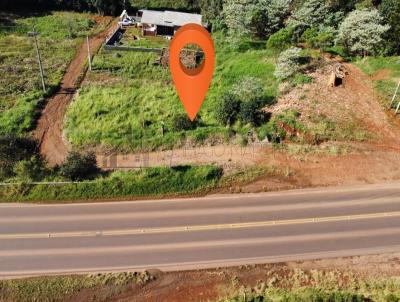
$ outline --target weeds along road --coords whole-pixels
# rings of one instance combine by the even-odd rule
[[[328,189],[307,190],[247,195],[226,195],[192,199],[163,200],[61,205],[0,204],[0,277],[6,277],[60,273],[70,273],[148,269],[155,268],[170,270],[216,267],[233,265],[356,255],[396,251],[400,251],[400,183]]]

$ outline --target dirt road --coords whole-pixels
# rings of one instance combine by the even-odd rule
[[[67,69],[63,77],[59,90],[47,100],[46,105],[38,122],[38,126],[34,132],[34,137],[39,140],[41,153],[45,156],[50,165],[60,164],[68,154],[69,147],[67,140],[63,138],[62,130],[64,118],[66,110],[79,86],[81,77],[86,72],[87,50],[87,45],[84,43],[78,47],[75,57]],[[109,26],[106,30],[95,36],[90,38],[91,53],[95,54],[100,48],[112,26]]]

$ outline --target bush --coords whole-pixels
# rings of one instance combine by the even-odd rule
[[[260,119],[261,121],[260,105],[260,101],[254,99],[246,102],[242,102],[240,108],[240,119],[243,124],[247,124],[249,123],[254,126],[258,126]]]
[[[99,173],[99,168],[97,167],[97,163],[95,153],[81,154],[77,152],[71,152],[68,156],[65,161],[60,167],[60,175],[63,177],[73,181],[76,181],[93,178]]]
[[[292,45],[293,41],[293,37],[294,31],[292,27],[288,27],[290,28],[284,28],[282,29],[270,36],[267,42],[267,47],[275,51],[279,51],[280,52],[287,49],[288,48]]]
[[[14,170],[14,166],[20,161],[25,160],[29,160],[32,155],[38,154],[38,150],[39,150],[37,141],[33,140],[29,138],[14,136],[10,135],[11,136],[6,136],[0,137],[0,178],[6,178],[11,177],[15,175]]]
[[[49,169],[46,169],[45,164],[42,158],[38,155],[34,155],[29,159],[20,161],[16,163],[13,169],[14,174],[19,180],[26,181],[39,181],[46,177],[46,174],[50,173]]]
[[[260,100],[264,98],[264,88],[260,79],[253,77],[248,76],[241,78],[232,88],[232,93],[239,101],[243,102],[255,100]]]
[[[301,41],[307,43],[307,45],[313,48],[317,48],[324,49],[328,47],[330,47],[334,45],[335,35],[335,31],[331,28],[327,27],[322,29],[314,28],[310,28],[305,31],[301,37]]]
[[[300,71],[303,59],[302,52],[301,48],[293,47],[281,53],[279,57],[275,72],[276,77],[281,80],[285,80],[291,77]]]
[[[175,132],[192,130],[196,129],[198,125],[198,121],[197,119],[192,122],[185,113],[174,117],[172,123],[172,128]]]
[[[231,93],[226,93],[223,97],[221,101],[217,104],[215,112],[215,116],[218,122],[223,125],[227,125],[229,126],[233,124],[237,119],[238,115],[240,111],[240,102],[237,97]]]

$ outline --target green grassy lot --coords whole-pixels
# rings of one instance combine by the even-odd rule
[[[370,57],[357,61],[355,64],[367,74],[373,76],[379,72],[386,71],[387,75],[384,75],[384,78],[375,80],[375,84],[378,91],[384,97],[385,101],[385,105],[389,106],[399,80],[400,80],[400,56],[393,57]]]
[[[53,91],[59,84],[65,70],[75,53],[77,45],[81,42],[83,37],[104,28],[106,24],[96,24],[91,15],[68,12],[55,12],[46,15],[26,18],[18,17],[13,24],[0,24],[0,71],[2,75],[0,79],[0,134],[22,134],[29,130],[33,127],[38,114],[38,109],[42,99]],[[38,41],[43,63],[47,87],[46,94],[42,91],[33,38],[27,36],[28,32],[34,30],[40,33]],[[2,16],[7,15],[2,12]]]
[[[70,107],[67,114],[66,131],[69,140],[76,148],[83,148],[88,145],[97,145],[122,151],[131,151],[145,149],[169,148],[182,145],[188,140],[196,144],[201,143],[210,138],[222,141],[228,137],[228,130],[217,123],[214,116],[216,104],[223,94],[228,91],[245,76],[258,77],[264,85],[266,97],[273,99],[277,93],[277,83],[273,75],[275,67],[272,56],[269,51],[252,49],[241,52],[232,51],[223,41],[223,37],[217,33],[214,37],[216,45],[216,67],[211,87],[200,112],[201,125],[198,129],[178,133],[170,131],[174,117],[185,113],[173,86],[169,70],[154,64],[158,55],[154,53],[122,52],[118,54],[103,51],[94,60],[94,71],[85,83],[78,97]],[[245,133],[247,129],[245,125],[235,125],[234,130]],[[163,122],[166,126],[167,130],[162,137],[161,128]]]

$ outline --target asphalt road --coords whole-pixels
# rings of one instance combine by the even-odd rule
[[[391,184],[245,195],[210,196],[206,198],[64,205],[44,205],[8,204],[0,205],[0,277],[48,274],[132,270],[155,268],[166,270],[187,269],[258,263],[345,256],[400,251],[400,183]]]

